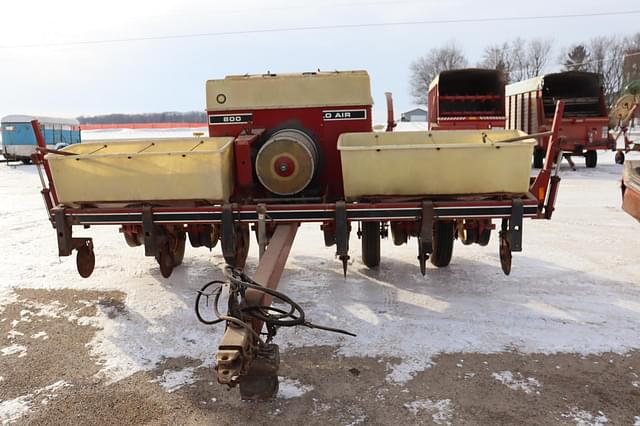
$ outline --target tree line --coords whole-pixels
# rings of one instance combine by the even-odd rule
[[[556,61],[554,61],[554,43],[552,39],[537,38],[526,40],[519,37],[507,42],[489,45],[484,48],[481,60],[475,65],[480,68],[497,69],[503,72],[507,83],[515,82],[541,75],[553,65],[560,65],[563,70],[575,70],[596,72],[601,74],[606,100],[610,104],[615,100],[625,84],[623,71],[624,59],[627,55],[640,54],[640,32],[630,36],[622,36],[618,35],[595,37],[585,42],[561,48]],[[454,42],[450,42],[443,46],[431,49],[425,55],[418,58],[410,65],[410,90],[415,102],[419,104],[426,104],[428,87],[432,80],[442,71],[469,67],[470,63],[462,49]]]
[[[81,116],[77,118],[80,124],[120,124],[143,123],[195,123],[199,122],[203,123],[207,123],[207,116],[205,112],[199,111],[192,111],[188,112],[172,112],[150,113],[125,114],[119,113],[90,116]]]

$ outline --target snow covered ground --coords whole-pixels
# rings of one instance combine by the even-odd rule
[[[421,276],[416,259],[415,239],[398,248],[389,241],[382,241],[382,263],[378,270],[369,270],[361,264],[359,240],[352,234],[349,271],[344,280],[340,262],[334,259],[334,248],[325,248],[318,224],[303,225],[299,231],[279,288],[303,306],[310,321],[358,333],[355,338],[306,329],[282,330],[275,340],[284,350],[317,345],[337,346],[342,356],[395,357],[401,361],[387,365],[387,382],[404,383],[429,366],[434,355],[453,352],[488,353],[515,350],[525,353],[548,353],[565,352],[589,354],[611,351],[621,353],[640,348],[640,266],[638,262],[640,224],[620,210],[620,169],[610,153],[599,154],[598,169],[586,169],[578,158],[578,171],[572,172],[564,164],[557,208],[552,221],[525,221],[522,253],[514,254],[512,274],[506,277],[500,269],[496,238],[487,247],[455,245],[452,264],[441,270],[429,265],[426,276]],[[153,258],[144,257],[143,248],[128,248],[115,226],[76,230],[77,235],[94,236],[97,268],[88,280],[77,276],[74,257],[58,258],[55,233],[48,222],[39,192],[39,180],[34,166],[0,166],[0,172],[0,254],[0,310],[16,299],[15,290],[28,288],[118,290],[126,293],[127,316],[110,316],[110,307],[102,308],[95,318],[67,318],[98,328],[89,348],[100,364],[100,375],[113,383],[140,371],[154,369],[163,359],[182,357],[199,360],[200,366],[211,366],[221,328],[213,329],[198,323],[192,310],[196,291],[207,281],[222,278],[223,259],[219,250],[187,248],[184,262],[169,279],[163,279]],[[98,131],[83,133],[83,140],[117,137],[180,136],[192,131],[135,131],[112,132]],[[192,381],[193,366],[157,380],[169,393]],[[30,315],[63,315],[55,305],[32,306]],[[21,356],[16,344],[9,339],[0,341],[0,351]],[[248,264],[250,274],[257,262],[257,248],[253,239]]]

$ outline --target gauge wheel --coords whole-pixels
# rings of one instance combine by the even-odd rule
[[[480,234],[478,240],[478,244],[481,246],[486,246],[489,244],[491,236],[492,230],[487,228],[485,228]]]
[[[141,245],[140,241],[139,241],[137,236],[138,235],[125,232],[123,234],[126,242],[129,247],[136,247]]]
[[[174,266],[181,265],[184,258],[185,251],[186,245],[186,233],[183,231],[179,231],[176,237],[176,241],[174,243],[173,251],[172,255]]]
[[[458,236],[463,245],[470,245],[477,241],[477,230],[475,229],[466,228],[465,224],[463,224],[458,233]]]
[[[326,226],[323,229],[324,242],[326,247],[330,247],[336,244],[336,240],[335,229],[330,228]]]

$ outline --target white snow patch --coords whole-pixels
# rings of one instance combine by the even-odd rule
[[[11,345],[0,349],[0,353],[2,353],[2,356],[5,356],[18,354],[18,357],[22,357],[26,356],[27,352],[27,348],[25,346],[17,344],[13,344]]]
[[[47,340],[49,338],[48,334],[44,331],[42,331],[29,336],[33,339],[37,339],[42,338],[43,340]]]
[[[131,294],[127,300],[127,305],[131,304],[138,310],[134,312],[129,311],[119,314],[112,318],[108,314],[109,309],[100,307],[96,316],[80,319],[78,323],[94,326],[98,331],[92,340],[87,344],[91,355],[99,358],[101,367],[98,376],[105,377],[111,384],[139,371],[152,369],[165,358],[185,357],[202,360],[204,366],[214,366],[217,340],[223,331],[222,327],[215,328],[201,327],[193,313],[191,305],[195,292],[185,291],[181,294],[167,292],[157,283],[151,288],[146,288]],[[156,291],[165,292],[160,304]]]
[[[553,306],[547,303],[536,301],[531,301],[523,305],[523,306],[548,316],[554,318],[561,320],[570,321],[578,321],[574,316],[569,314],[563,310]]]
[[[7,335],[7,339],[12,340],[19,336],[24,336],[24,333],[23,333],[13,329],[9,331]]]
[[[640,426],[640,416],[635,416],[634,419],[634,425],[632,426]]]
[[[442,425],[452,425],[451,421],[453,416],[453,407],[450,399],[446,399],[434,401],[427,399],[425,400],[417,400],[409,403],[405,403],[404,406],[406,408],[415,415],[424,410],[432,414],[432,419],[434,423]]]
[[[189,367],[182,370],[167,370],[163,372],[163,374],[156,379],[151,381],[153,383],[159,383],[162,388],[168,392],[173,392],[188,384],[195,382],[194,371],[195,373],[195,368]]]
[[[608,423],[608,419],[602,411],[598,411],[595,415],[591,413],[584,410],[581,410],[575,407],[570,411],[572,412],[562,414],[562,417],[567,418],[574,421],[577,426],[602,426]]]
[[[9,424],[28,414],[32,407],[34,398],[41,396],[45,399],[42,401],[44,405],[49,400],[57,396],[57,392],[66,387],[73,386],[62,379],[43,388],[37,389],[33,392],[25,395],[20,396],[11,400],[0,401],[0,420],[4,426],[5,425]]]
[[[67,306],[62,304],[58,301],[52,301],[52,302],[45,304],[29,302],[28,306],[36,310],[35,316],[49,318],[59,318]]]
[[[37,394],[42,393],[42,390],[46,392],[49,397],[58,395],[55,392],[67,387],[71,387],[72,385],[67,382],[63,380],[59,380],[59,381],[53,383],[53,384],[46,386],[46,387],[36,391]]]
[[[411,357],[412,358],[403,359],[401,363],[388,365],[391,371],[387,374],[386,381],[393,383],[404,383],[412,379],[415,375],[415,373],[424,369],[432,366],[432,363],[425,364],[424,360]]]
[[[541,386],[540,382],[536,379],[531,377],[524,378],[521,373],[517,372],[515,374],[509,371],[503,371],[498,373],[492,373],[492,377],[513,390],[521,390],[528,394],[535,392],[538,393]]]
[[[358,302],[353,304],[349,304],[344,306],[345,310],[355,317],[372,325],[377,326],[380,322],[378,316],[367,306]]]
[[[31,394],[15,398],[11,400],[1,401],[0,404],[0,420],[4,426],[15,421],[29,412],[31,407]]]
[[[361,416],[354,417],[352,421],[349,423],[345,424],[345,426],[355,426],[366,423],[367,417],[366,415],[359,415]]]
[[[284,399],[289,399],[293,398],[300,397],[306,393],[313,390],[313,386],[303,384],[296,379],[292,379],[284,377],[279,377],[279,384],[278,397]]]

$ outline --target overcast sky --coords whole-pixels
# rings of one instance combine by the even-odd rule
[[[541,1],[533,2],[456,0],[450,1],[422,0],[347,0],[312,1],[276,0],[264,1],[242,0],[220,2],[207,0],[159,1],[113,0],[98,2],[75,0],[38,1],[21,0],[1,3],[0,48],[0,116],[15,113],[69,116],[117,112],[147,112],[205,110],[205,80],[231,74],[346,69],[366,69],[370,72],[377,122],[384,121],[384,91],[393,91],[398,113],[414,107],[408,88],[409,66],[413,59],[453,39],[463,48],[472,65],[479,61],[485,44],[510,40],[516,36],[553,38],[557,53],[562,47],[596,36],[640,32],[640,14],[541,20],[434,24],[276,32],[63,46],[14,47],[24,45],[241,31],[248,30],[425,20],[468,19],[612,12],[640,9],[638,0],[620,0],[613,3],[588,0]]]

